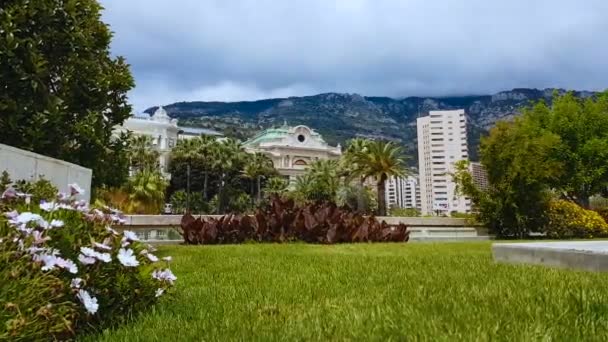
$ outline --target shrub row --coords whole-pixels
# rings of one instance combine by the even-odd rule
[[[312,243],[328,243],[361,242],[369,241],[378,242],[398,242],[409,241],[409,232],[405,225],[390,226],[384,221],[378,222],[374,216],[366,217],[358,213],[342,209],[331,203],[321,203],[298,205],[292,200],[273,197],[267,206],[259,209],[254,216],[226,215],[218,219],[210,218],[205,219],[195,218],[189,214],[183,216],[181,225],[185,244],[209,244],[240,243],[248,240],[270,242],[301,241]]]
[[[591,238],[608,236],[608,225],[599,213],[591,210],[587,210],[570,201],[562,200],[554,200],[549,203],[546,215],[547,219],[547,224],[545,230],[548,237],[553,238]]]

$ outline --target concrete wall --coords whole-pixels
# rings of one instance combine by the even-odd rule
[[[0,144],[0,173],[5,170],[10,174],[12,181],[21,180],[35,181],[42,177],[52,182],[61,192],[68,192],[68,184],[72,183],[76,183],[86,192],[81,198],[89,201],[91,188],[92,170],[81,166],[20,149],[6,145]]]
[[[393,225],[399,223],[403,223],[407,225],[410,232],[410,240],[415,241],[451,241],[474,240],[486,240],[492,238],[486,229],[477,225],[471,224],[464,219],[454,218],[429,218],[407,217],[378,217],[379,220],[384,220]],[[166,228],[179,228],[182,215],[129,215],[125,217],[126,223],[120,226],[115,226],[115,228],[122,229],[131,229],[137,232],[153,229]],[[221,215],[201,215],[201,217],[210,217],[219,218]]]

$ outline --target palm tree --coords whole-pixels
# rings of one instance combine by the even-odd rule
[[[272,160],[265,155],[261,153],[255,153],[249,156],[245,165],[242,171],[243,178],[249,179],[251,186],[251,193],[250,193],[252,200],[254,197],[254,183],[257,182],[257,201],[259,202],[261,199],[261,181],[262,177],[267,177],[271,175],[276,173]]]
[[[366,151],[371,140],[360,138],[355,138],[350,140],[342,161],[342,168],[345,175],[349,181],[355,177],[359,177],[360,184],[363,185],[365,181],[365,178],[363,170],[363,165],[360,165],[359,156]]]
[[[402,154],[402,149],[392,142],[382,141],[369,141],[364,149],[355,153],[352,157],[364,179],[368,177],[373,177],[376,181],[378,201],[378,213],[381,217],[386,215],[385,184],[389,176],[402,177],[406,175],[406,170],[405,159]]]
[[[202,136],[190,139],[180,140],[172,152],[172,160],[176,161],[181,160],[185,161],[189,165],[196,165],[198,170],[202,170],[203,176],[203,199],[208,201],[208,183],[209,175],[212,171],[214,166],[213,160],[215,156],[217,147],[219,143],[213,137],[205,136]]]
[[[225,185],[229,175],[234,175],[239,173],[247,156],[240,142],[230,138],[216,145],[218,147],[213,150],[212,161],[213,161],[212,168],[219,176],[218,203],[218,213],[223,213],[225,207],[226,201],[224,190]]]
[[[310,168],[306,172],[305,174],[296,178],[294,196],[300,201],[331,201],[335,200],[337,190],[340,184],[339,177],[339,165],[337,160],[318,160],[311,164]]]
[[[144,170],[135,174],[129,181],[127,185],[129,196],[131,210],[139,214],[159,214],[164,204],[165,192],[168,184],[161,174],[158,170]]]
[[[143,135],[132,136],[129,146],[128,153],[131,165],[133,171],[138,172],[144,170],[153,170],[158,168],[159,152],[154,148],[152,137]]]

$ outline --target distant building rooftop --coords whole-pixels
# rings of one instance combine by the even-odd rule
[[[223,136],[223,134],[217,131],[211,129],[194,127],[186,127],[178,126],[181,131],[180,135],[189,136],[202,136],[200,135],[213,136],[219,137]]]

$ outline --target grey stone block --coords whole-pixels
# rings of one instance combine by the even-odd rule
[[[543,265],[554,267],[578,269],[600,272],[604,272],[608,271],[608,241],[561,241],[559,242],[542,242],[520,243],[499,243],[493,244],[492,249],[494,260],[498,262]]]

